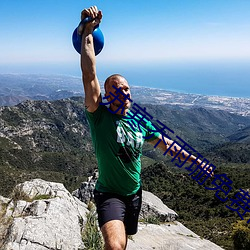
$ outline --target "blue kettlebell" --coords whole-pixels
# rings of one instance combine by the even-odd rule
[[[94,29],[92,35],[93,35],[93,39],[94,45],[95,55],[97,55],[102,51],[104,44],[104,37],[102,32],[99,27],[99,25],[97,25]],[[81,50],[82,36],[78,34],[78,28],[81,24],[85,25],[88,21],[89,22],[93,20],[91,17],[86,17],[86,18],[82,20],[79,24],[79,25],[74,31],[72,37],[72,42],[75,49],[79,54],[81,54]]]

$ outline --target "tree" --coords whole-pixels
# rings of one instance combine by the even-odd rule
[[[237,222],[233,224],[233,230],[232,235],[234,247],[235,250],[249,250],[250,248],[250,223],[248,223],[246,222],[250,220],[250,218],[245,218],[244,220],[238,221]]]

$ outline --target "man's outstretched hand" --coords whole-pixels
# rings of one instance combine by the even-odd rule
[[[212,177],[214,176],[213,167],[209,165],[207,165],[204,163],[200,166],[204,171],[205,169],[206,173]]]

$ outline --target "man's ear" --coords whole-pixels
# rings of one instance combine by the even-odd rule
[[[106,91],[104,95],[106,97],[110,96],[110,93],[109,95]],[[110,97],[108,98],[105,99],[109,101]]]

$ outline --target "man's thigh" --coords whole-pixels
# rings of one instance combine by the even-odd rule
[[[126,207],[125,203],[120,199],[109,193],[98,192],[96,189],[94,192],[94,197],[97,209],[99,227],[102,228],[103,225],[110,221],[117,220],[124,222]]]
[[[127,242],[127,235],[125,229],[124,222],[126,206],[124,202],[120,199],[109,193],[105,193],[99,192],[95,190],[94,195],[97,209],[99,226],[101,230],[105,243],[105,249],[125,249]]]
[[[115,194],[99,192],[96,189],[94,192],[95,201],[97,208],[99,227],[102,228],[102,226],[108,222],[117,220],[123,222],[125,226],[125,230],[127,235],[132,235],[137,233],[139,212],[140,212],[142,199],[142,191],[140,188],[136,194],[127,197],[123,197]]]

